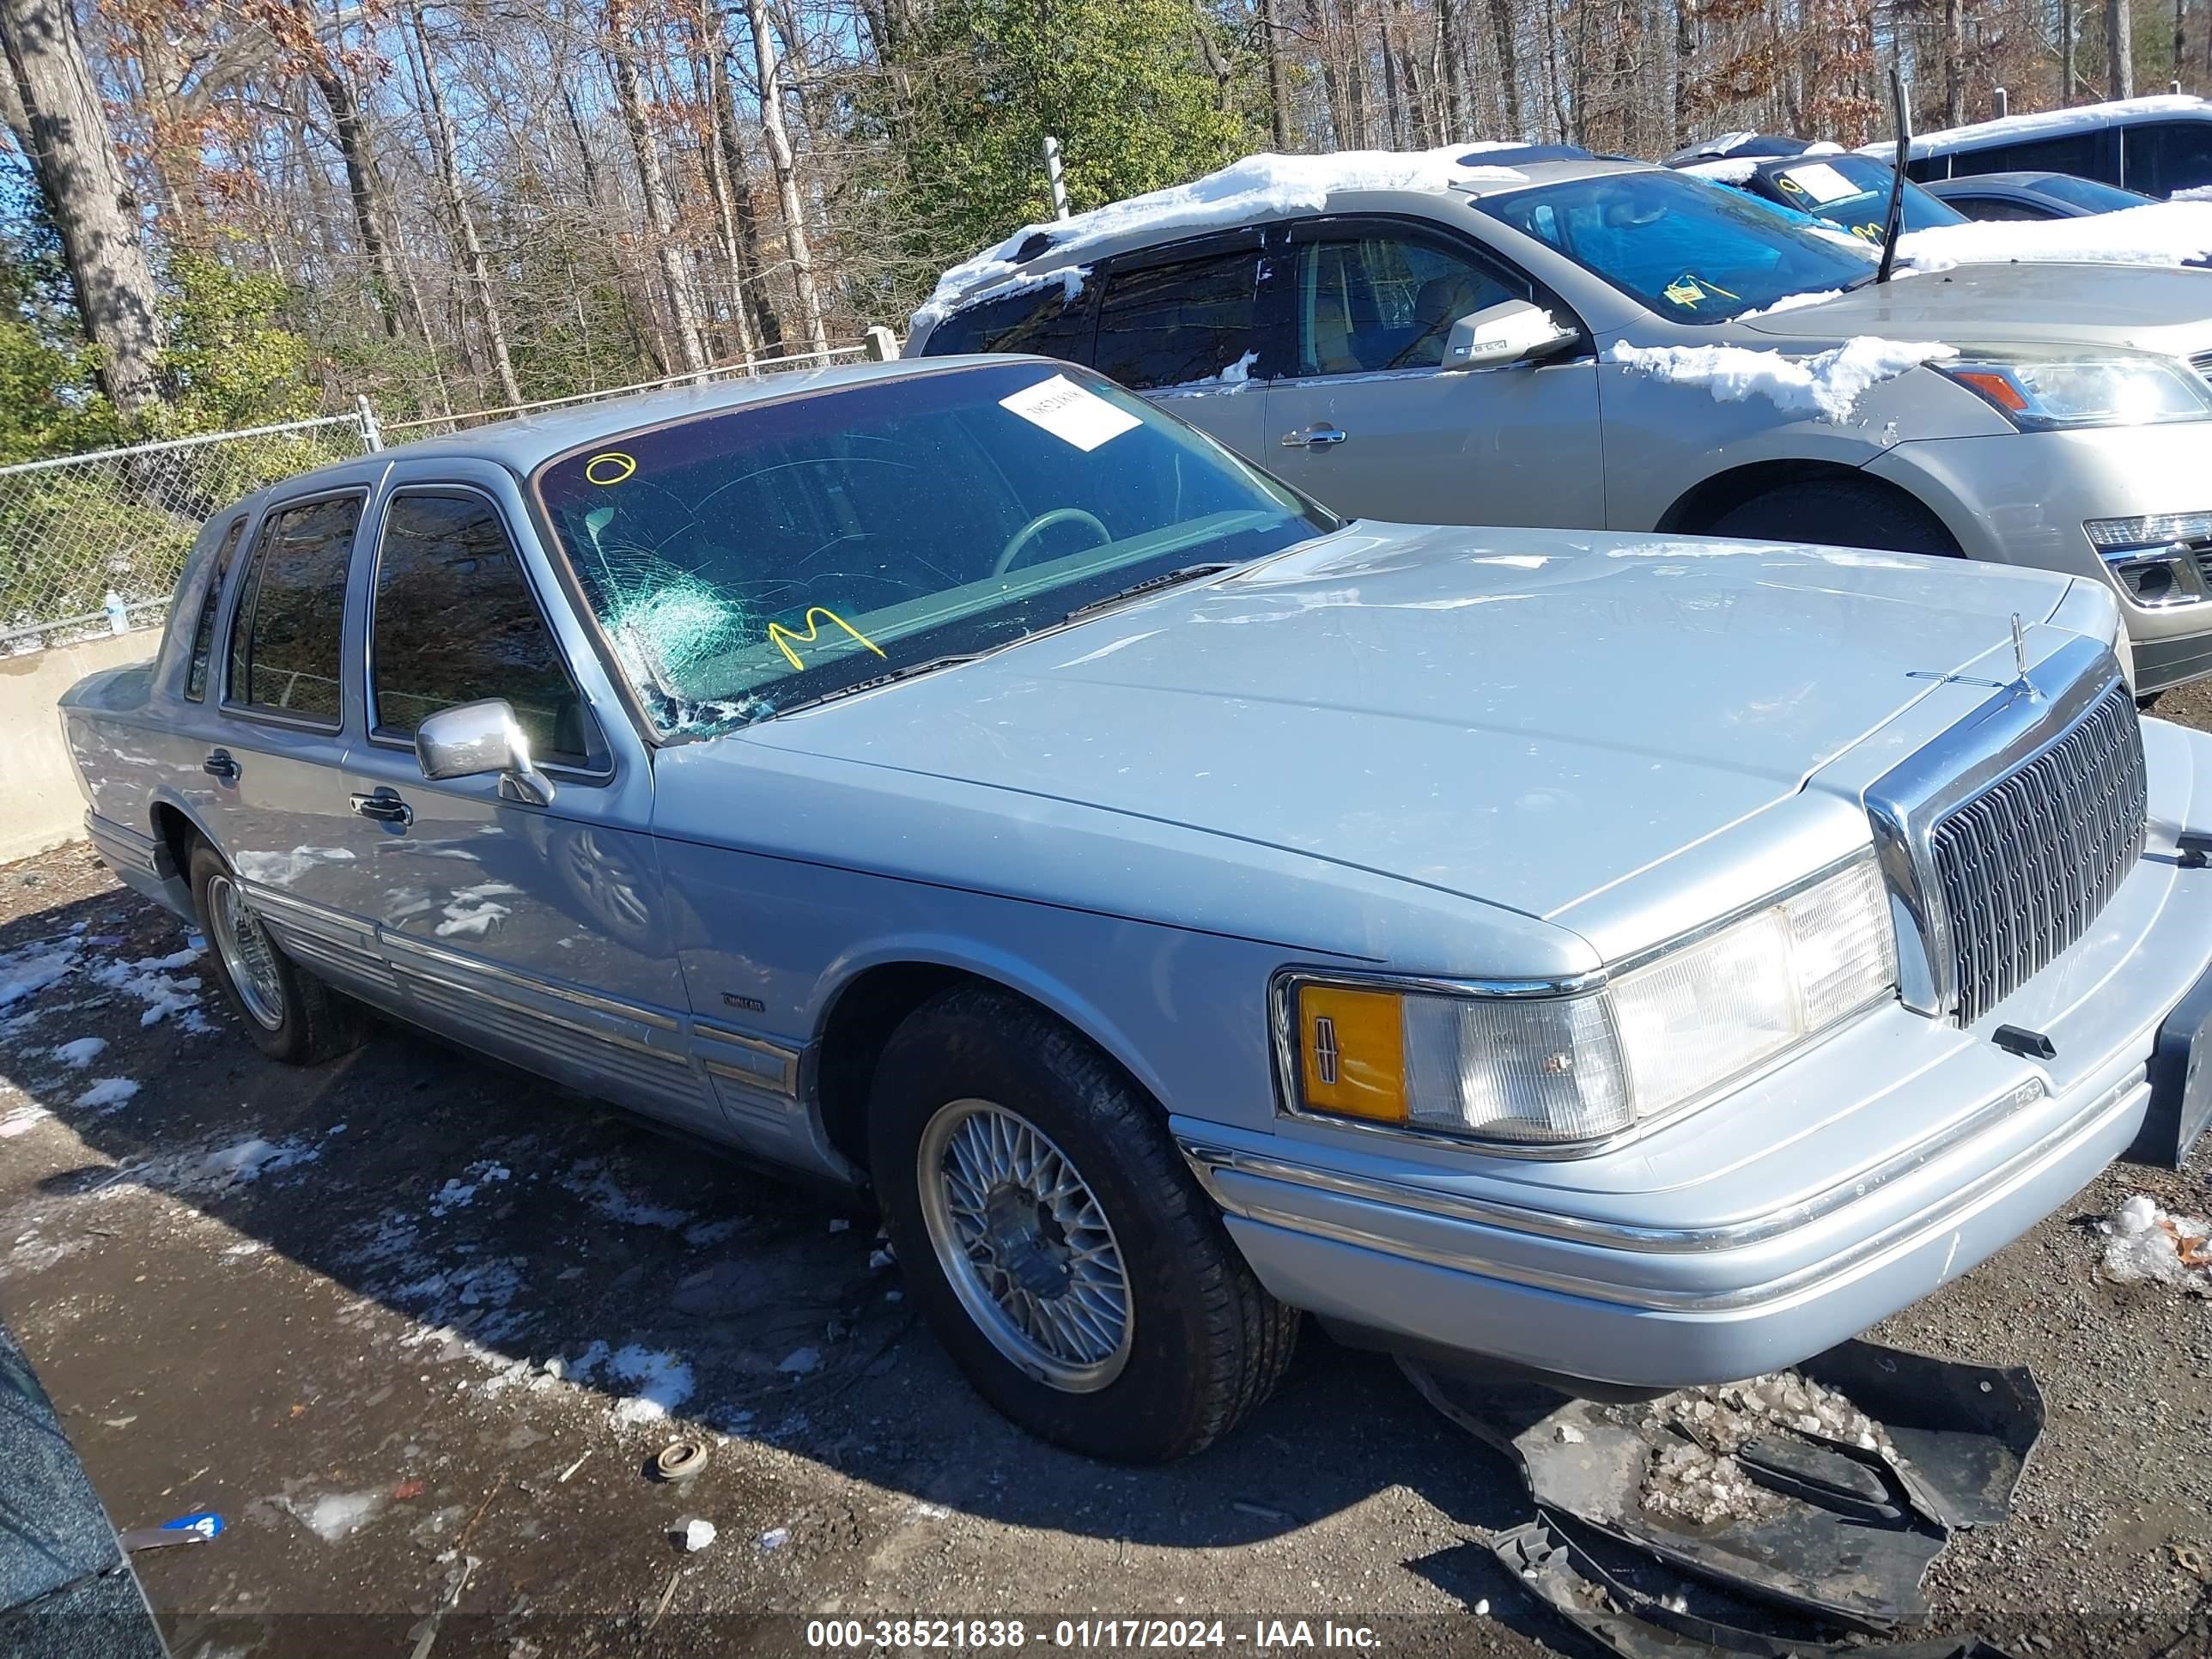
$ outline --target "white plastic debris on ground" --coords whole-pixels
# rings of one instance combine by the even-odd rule
[[[2162,1210],[2147,1194],[2132,1194],[2100,1225],[2107,1236],[2102,1265],[2106,1278],[2121,1282],[2148,1282],[2164,1285],[2201,1297],[2212,1297],[2212,1222],[2201,1216],[2175,1215]]]
[[[672,1532],[687,1553],[698,1553],[710,1547],[718,1536],[718,1529],[712,1522],[701,1518],[690,1518],[681,1522]]]
[[[288,1498],[278,1501],[313,1533],[325,1542],[337,1543],[364,1525],[384,1508],[388,1495],[382,1490],[374,1489],[356,1492],[325,1493],[308,1502]]]
[[[1469,143],[1423,151],[1362,150],[1311,155],[1255,155],[1188,184],[1139,196],[1061,219],[1031,224],[944,273],[929,301],[914,314],[913,327],[920,330],[971,300],[1012,290],[1021,248],[1034,237],[1044,235],[1050,242],[1033,258],[1053,257],[1052,270],[1034,274],[1038,282],[1063,279],[1065,264],[1084,249],[1132,231],[1186,232],[1322,208],[1334,191],[1443,188],[1455,183],[1525,183],[1525,174],[1466,159],[1489,150],[1519,149],[1519,143]]]
[[[1808,414],[1835,423],[1846,422],[1858,399],[1872,386],[1925,363],[1957,356],[1955,347],[1936,343],[1894,341],[1861,336],[1832,349],[1805,357],[1791,357],[1780,351],[1718,345],[1643,347],[1615,343],[1610,360],[1661,380],[1706,389],[1717,403],[1765,398],[1786,411]]]
[[[1979,222],[1934,227],[1902,234],[1899,246],[1899,261],[1919,271],[1937,271],[1972,264],[2056,263],[2174,265],[2212,257],[2212,201],[2170,201],[2107,213],[2040,222]]]

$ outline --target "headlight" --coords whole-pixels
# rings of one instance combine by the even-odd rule
[[[1897,956],[1886,892],[1872,853],[1616,975],[1598,990],[1574,995],[1477,995],[1427,983],[1409,986],[1291,976],[1279,988],[1278,1041],[1285,1049],[1285,1080],[1301,1111],[1523,1146],[1559,1146],[1608,1139],[1676,1113],[1886,996],[1897,986]]]
[[[2212,418],[2212,395],[2197,375],[2172,360],[2146,353],[2112,351],[2061,356],[1968,350],[1929,365],[1978,395],[2023,431],[2146,424]]]

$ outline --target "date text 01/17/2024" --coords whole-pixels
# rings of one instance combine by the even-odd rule
[[[1244,1628],[1221,1620],[1089,1617],[1031,1625],[1020,1619],[908,1618],[895,1620],[811,1620],[805,1629],[806,1645],[812,1649],[927,1648],[931,1647],[1020,1649],[1028,1645],[1074,1650],[1174,1650],[1243,1647],[1260,1652],[1302,1649],[1373,1650],[1379,1636],[1370,1626],[1324,1620],[1255,1619]]]

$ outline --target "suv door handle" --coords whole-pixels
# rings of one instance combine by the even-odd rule
[[[1313,447],[1339,444],[1346,441],[1349,434],[1330,423],[1316,423],[1310,426],[1302,432],[1294,430],[1285,434],[1280,441],[1282,446]]]
[[[234,781],[240,776],[240,766],[226,749],[217,748],[210,752],[203,763],[203,770],[206,774],[222,780]]]
[[[349,800],[351,811],[365,818],[405,827],[410,824],[413,817],[412,808],[389,787],[380,787],[372,793],[350,794]]]

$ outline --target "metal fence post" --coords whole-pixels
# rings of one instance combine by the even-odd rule
[[[1062,171],[1060,142],[1056,137],[1047,135],[1042,141],[1044,160],[1051,201],[1056,218],[1065,220],[1071,216]]]
[[[384,449],[381,430],[368,395],[357,393],[356,404],[365,450],[371,453]]]

